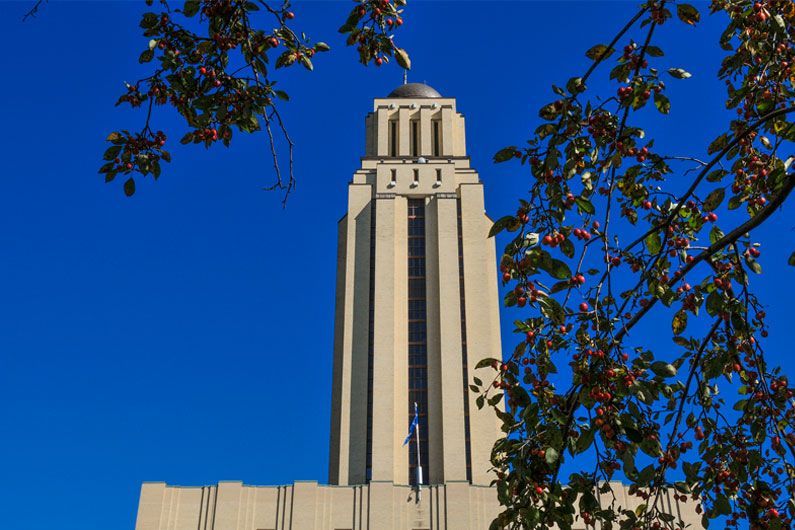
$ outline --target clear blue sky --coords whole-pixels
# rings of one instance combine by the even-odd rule
[[[105,186],[97,172],[106,133],[117,127],[139,128],[144,116],[112,107],[126,80],[134,80],[142,71],[136,59],[146,42],[136,29],[143,2],[72,3],[52,1],[36,20],[22,24],[19,18],[32,2],[0,3],[0,32],[7,49],[0,60],[2,184],[0,203],[0,504],[5,530],[132,530],[141,481],[155,480],[190,486],[234,479],[256,484],[277,484],[299,479],[327,479],[336,223],[346,208],[346,186],[364,149],[363,120],[375,97],[384,96],[402,80],[398,68],[364,69],[335,32],[352,3],[300,2],[294,9],[308,34],[331,43],[334,52],[317,58],[315,72],[289,71],[281,83],[294,99],[283,111],[297,144],[298,189],[284,211],[277,196],[259,190],[271,180],[270,165],[263,136],[244,139],[228,150],[174,147],[174,160],[157,183],[141,182],[135,199],[124,198],[118,185]],[[445,95],[456,97],[467,122],[469,152],[486,185],[488,212],[495,218],[514,209],[515,198],[529,187],[525,175],[514,165],[493,166],[490,156],[502,146],[523,141],[538,122],[536,108],[550,99],[550,83],[562,83],[588,66],[583,51],[613,35],[636,4],[627,2],[439,2],[412,2],[400,38],[413,57],[412,81],[425,80]],[[649,116],[648,123],[657,126],[658,148],[671,153],[698,153],[726,124],[721,83],[713,79],[722,55],[716,44],[721,20],[708,18],[698,31],[674,23],[660,32],[668,63],[694,73],[690,81],[670,82],[673,107],[670,121]],[[766,276],[755,284],[768,307],[772,329],[767,348],[793,375],[792,270],[784,264],[795,243],[791,204],[760,233]],[[155,118],[176,143],[182,132],[171,114]],[[504,349],[514,346],[509,316],[504,316]],[[668,339],[649,340],[663,352],[672,345]]]

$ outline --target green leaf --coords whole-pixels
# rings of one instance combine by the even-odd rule
[[[556,279],[562,280],[571,278],[572,274],[568,265],[563,261],[552,258],[548,260],[544,260],[539,265],[542,269],[546,271]]]
[[[148,12],[142,15],[141,21],[139,24],[140,28],[148,29],[152,28],[158,24],[159,20],[158,16],[154,13]]]
[[[591,446],[594,440],[595,435],[595,431],[592,427],[588,429],[583,431],[580,435],[576,442],[575,449],[575,454],[583,453]]]
[[[548,447],[545,451],[545,460],[547,464],[552,465],[558,460],[559,456],[559,452],[553,447]]]
[[[605,59],[611,55],[615,49],[609,48],[605,45],[601,44],[597,44],[586,51],[585,56],[593,60]]]
[[[677,14],[680,20],[690,25],[695,25],[700,19],[700,14],[698,10],[693,6],[689,4],[683,4],[679,3],[681,4],[677,4]]]
[[[504,216],[496,221],[489,231],[488,237],[493,237],[501,232],[506,229],[511,230],[515,230],[518,226],[518,222],[515,217],[511,216]]]
[[[715,499],[714,505],[715,511],[718,515],[728,515],[732,513],[731,505],[727,497],[722,494],[718,494]]]
[[[484,405],[485,400],[485,396],[482,394],[476,398],[476,405],[478,409],[482,409]]]
[[[104,160],[112,160],[118,155],[121,150],[121,146],[119,145],[113,145],[106,150],[103,156]]]
[[[595,214],[595,208],[591,201],[585,198],[581,197],[575,197],[575,202],[580,210],[585,213],[590,214]]]
[[[494,155],[493,159],[495,163],[499,163],[504,162],[511,159],[515,157],[517,150],[516,146],[510,146],[504,148],[499,151]]]
[[[560,245],[561,252],[569,258],[573,258],[575,252],[575,248],[572,242],[568,239],[565,239]]]
[[[319,52],[325,52],[330,50],[330,46],[327,43],[323,42],[317,42],[314,47],[315,50]]]
[[[666,378],[675,376],[677,372],[676,368],[672,365],[663,361],[655,361],[650,367],[653,372],[658,376]]]
[[[664,53],[662,49],[656,46],[652,45],[648,45],[646,48],[646,52],[648,56],[655,57],[660,57],[664,55]]]
[[[711,142],[707,150],[707,154],[712,154],[717,152],[725,148],[729,141],[727,133],[724,133]]]
[[[795,266],[795,252],[793,252],[790,256],[788,260],[788,264],[791,266]]]
[[[135,183],[134,178],[130,177],[124,182],[123,188],[124,192],[127,197],[131,197],[135,192]]]
[[[572,77],[567,83],[566,87],[569,92],[574,95],[584,92],[586,88],[581,77]]]
[[[406,70],[411,70],[411,62],[408,53],[404,49],[398,48],[395,51],[395,57],[399,65]]]
[[[672,329],[674,334],[677,335],[681,334],[687,326],[687,313],[683,310],[679,310],[674,316],[672,323]]]
[[[200,0],[186,0],[184,4],[183,10],[183,14],[187,17],[192,17],[198,13],[200,6]]]
[[[483,368],[484,367],[493,366],[494,363],[498,363],[500,362],[496,359],[492,358],[486,358],[482,359],[476,364],[475,369]]]
[[[670,101],[662,92],[655,92],[654,99],[655,106],[660,113],[665,114],[669,114],[671,106]]]
[[[152,49],[148,49],[146,50],[140,54],[139,59],[138,59],[141,64],[149,62],[154,58],[154,52]]]
[[[692,77],[692,74],[681,68],[669,68],[668,73],[672,76],[678,79],[686,79]]]
[[[303,67],[304,66],[307,70],[312,71],[313,69],[313,65],[310,59],[306,56],[302,55],[299,60]]]
[[[718,208],[724,199],[725,195],[725,188],[717,188],[708,195],[703,204],[704,210],[709,211],[713,211]]]
[[[709,316],[714,316],[723,309],[723,304],[721,296],[716,289],[708,295],[706,302],[706,309]]]
[[[659,234],[657,231],[651,233],[646,237],[645,242],[647,249],[650,254],[654,255],[658,254],[662,246]]]
[[[562,324],[565,318],[565,314],[561,305],[552,297],[541,297],[539,300],[539,304],[543,315],[553,320],[557,325]]]
[[[729,172],[724,169],[718,169],[711,172],[706,176],[706,180],[710,182],[717,182],[721,180]]]
[[[488,403],[490,406],[494,406],[498,404],[503,398],[503,393],[499,393],[492,396],[488,399]]]

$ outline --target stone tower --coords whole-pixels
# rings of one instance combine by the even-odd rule
[[[402,445],[417,402],[420,416],[420,448],[424,483],[466,482],[487,486],[490,449],[500,433],[494,412],[477,409],[468,389],[477,362],[484,357],[501,358],[495,244],[487,235],[492,223],[484,213],[483,187],[466,154],[464,117],[456,111],[456,101],[423,84],[411,83],[400,86],[385,98],[375,99],[373,110],[365,119],[365,155],[348,188],[347,212],[339,223],[338,261],[329,483],[343,485],[372,482],[416,483],[416,443]]]

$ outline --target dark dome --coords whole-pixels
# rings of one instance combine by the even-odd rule
[[[396,88],[389,94],[388,98],[442,98],[441,94],[431,87],[422,83],[406,83]]]

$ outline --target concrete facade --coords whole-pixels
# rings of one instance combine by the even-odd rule
[[[373,111],[365,119],[365,155],[348,188],[347,211],[339,222],[329,475],[328,486],[309,481],[274,487],[247,486],[237,481],[202,487],[181,487],[149,482],[142,486],[136,530],[486,530],[500,510],[495,488],[491,487],[490,454],[494,441],[501,435],[497,418],[490,409],[478,410],[467,389],[479,360],[485,357],[501,358],[495,241],[487,236],[492,223],[485,213],[483,187],[466,154],[464,120],[452,98],[444,98],[425,85],[415,85],[412,95],[375,99]],[[419,395],[423,400],[423,455],[426,460],[420,494],[415,486],[416,454],[403,445],[411,417],[411,404]],[[618,503],[633,508],[638,504],[619,483],[614,485]],[[695,515],[667,499],[671,510],[689,521],[698,521]]]
[[[146,483],[142,486],[136,530],[421,530],[487,530],[500,508],[492,488],[475,486],[460,481],[422,487],[420,502],[416,498],[416,489],[410,486],[374,481],[364,485],[348,486],[321,485],[312,481],[300,481],[286,486],[251,486],[236,482],[221,482],[216,485],[200,487],[183,487],[169,486],[164,483]],[[700,528],[700,518],[693,510],[693,504],[679,504],[671,495],[664,495],[660,502],[673,514],[692,525],[687,528]],[[620,505],[634,510],[642,502],[637,497],[629,495],[620,483],[611,483],[616,501]],[[610,494],[602,494],[599,499],[604,507],[614,501]],[[573,530],[591,530],[580,520],[573,525]]]

